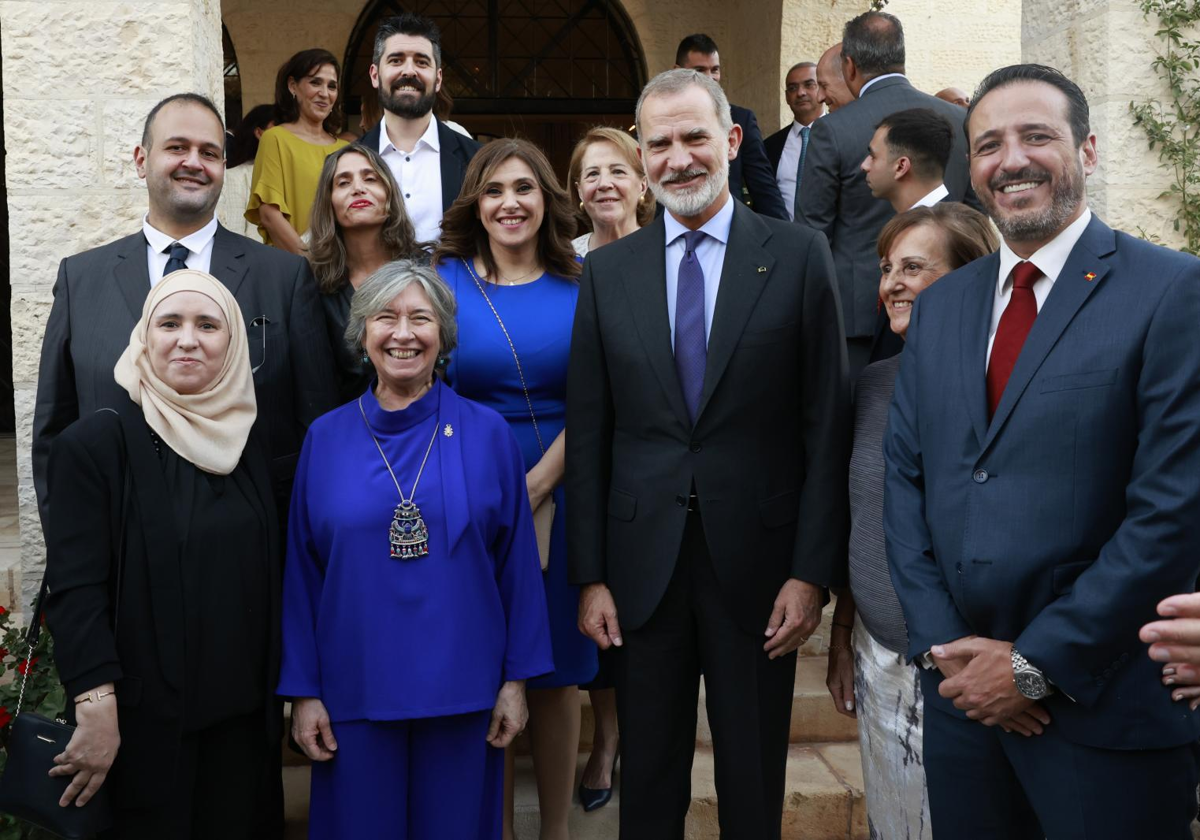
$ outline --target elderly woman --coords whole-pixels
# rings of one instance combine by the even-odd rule
[[[335,57],[324,49],[308,49],[295,54],[279,70],[276,78],[274,112],[275,126],[262,134],[255,159],[250,196],[245,212],[245,219],[258,227],[263,242],[300,255],[307,248],[301,237],[307,232],[319,174],[327,156],[349,144],[339,136],[341,117],[338,107],[340,67]]]
[[[283,606],[283,660],[278,693],[293,698],[293,736],[313,762],[309,836],[324,838],[446,838],[488,840],[500,837],[504,750],[526,723],[525,681],[553,669],[535,535],[526,496],[521,452],[507,424],[494,412],[456,395],[435,373],[457,342],[454,297],[432,269],[404,260],[386,265],[366,280],[354,296],[345,338],[368,356],[378,377],[359,398],[323,416],[310,427],[298,465],[290,514]]]
[[[851,524],[849,547],[850,590],[838,593],[830,642],[828,686],[838,712],[858,718],[868,813],[873,835],[882,838],[929,838],[931,834],[928,797],[922,770],[922,705],[917,666],[906,664],[907,632],[901,608],[891,582],[882,527],[884,478],[882,443],[901,354],[867,366],[858,378],[855,393],[854,443],[849,469]],[[986,217],[963,204],[945,203],[913,209],[894,217],[882,230],[877,243],[881,269],[880,297],[893,332],[904,338],[913,302],[919,293],[945,274],[996,250],[999,240]]]
[[[278,783],[280,716],[273,697],[278,661],[280,551],[273,495],[265,454],[251,436],[256,407],[245,326],[236,301],[217,279],[192,269],[172,273],[151,289],[114,375],[131,399],[82,418],[62,433],[51,449],[48,478],[52,499],[47,522],[47,620],[55,641],[58,669],[79,726],[52,773],[73,777],[61,804],[84,803],[105,783],[116,814],[112,837],[168,839],[267,836],[282,815],[270,806],[272,785]]]
[[[549,527],[544,580],[554,657],[554,673],[529,683],[531,745],[539,796],[542,840],[565,838],[575,772],[581,714],[577,686],[595,677],[597,647],[577,630],[578,589],[567,584],[563,492],[566,370],[581,268],[568,240],[574,224],[568,199],[541,150],[526,140],[502,139],[486,144],[469,163],[460,196],[446,213],[434,262],[457,298],[460,349],[447,371],[447,381],[461,394],[496,409],[508,421],[521,446],[530,505]],[[511,800],[505,811],[511,824]]]
[[[308,258],[319,287],[338,370],[340,399],[343,403],[355,398],[364,391],[374,374],[362,353],[351,348],[344,339],[353,295],[366,279],[389,262],[399,259],[423,257],[422,244],[417,242],[415,232],[389,168],[376,151],[362,146],[351,146],[338,150],[326,158],[318,183],[311,218]]]
[[[576,253],[582,258],[590,251],[629,234],[653,220],[655,213],[655,201],[648,193],[648,185],[638,152],[637,144],[627,132],[608,127],[596,127],[589,130],[574,148],[570,161],[568,179],[572,203],[578,203],[581,219],[592,230],[571,241]]]

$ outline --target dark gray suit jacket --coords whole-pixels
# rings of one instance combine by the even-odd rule
[[[666,298],[665,231],[663,219],[588,255],[582,275],[569,363],[567,405],[568,576],[574,585],[604,581],[613,592],[623,628],[636,629],[650,617],[667,587],[681,547],[690,492],[695,488],[713,565],[735,619],[749,632],[761,634],[781,586],[790,576],[820,585],[840,585],[845,573],[849,413],[846,355],[829,251],[823,236],[806,227],[758,215],[736,202],[708,344],[707,365],[697,422],[691,423],[675,368]]]
[[[872,338],[876,323],[879,277],[876,243],[880,230],[895,214],[889,202],[873,197],[860,167],[867,153],[869,142],[879,121],[897,111],[920,107],[930,108],[947,117],[956,130],[950,160],[944,178],[951,200],[964,201],[978,208],[974,194],[970,191],[963,109],[917,90],[903,77],[891,77],[872,84],[861,97],[813,123],[804,168],[799,221],[826,234],[833,254],[847,338]]]
[[[240,305],[248,333],[251,365],[260,367],[254,375],[258,412],[256,427],[268,449],[271,472],[284,515],[295,465],[309,423],[337,405],[337,392],[330,345],[313,276],[305,259],[252,241],[218,226],[212,249],[211,273],[227,286]],[[150,287],[144,234],[138,233],[61,261],[54,292],[54,301],[43,340],[33,427],[33,474],[43,525],[49,504],[46,479],[48,452],[55,437],[76,419],[104,407],[116,407],[130,397],[114,380],[114,364],[127,346]]]

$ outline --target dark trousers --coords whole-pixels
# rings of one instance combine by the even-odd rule
[[[949,714],[926,703],[924,722],[924,758],[934,840],[1134,840],[1191,840],[1190,825],[1196,814],[1197,759],[1200,753],[1194,744],[1159,750],[1123,751],[1099,749],[1067,741],[1052,722],[1040,736],[1024,737]]]
[[[273,750],[267,743],[264,712],[252,713],[183,737],[176,768],[164,767],[162,772],[176,772],[172,797],[150,808],[127,808],[114,800],[114,827],[103,836],[106,840],[254,840],[279,836],[282,825],[282,802],[280,782],[280,751],[277,744]]]
[[[743,632],[728,609],[705,542],[699,514],[690,513],[675,571],[660,604],[646,624],[634,631],[624,630],[617,669],[618,722],[622,738],[620,840],[681,840],[691,799],[690,780],[696,736],[698,689],[701,672],[705,679],[707,712],[712,733],[721,838],[728,840],[779,840],[796,660],[795,653],[771,661],[763,650],[765,635]]]

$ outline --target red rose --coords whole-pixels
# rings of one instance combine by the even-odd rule
[[[6,608],[1,605],[0,606],[0,615],[2,615],[8,612]]]
[[[4,727],[13,719],[13,715],[8,711],[6,707],[0,706],[0,727]]]
[[[36,664],[39,658],[35,656],[32,660],[24,659],[19,662],[17,666],[17,673],[23,676],[27,674],[27,670],[32,666]]]

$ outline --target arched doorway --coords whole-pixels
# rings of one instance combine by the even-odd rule
[[[352,126],[357,122],[364,97],[375,97],[368,74],[377,22],[404,9],[424,15],[436,21],[443,34],[443,87],[454,100],[453,118],[482,140],[498,136],[524,136],[542,145],[558,171],[564,175],[573,143],[589,125],[630,126],[637,97],[647,78],[646,64],[632,24],[616,0],[418,0],[404,7],[395,0],[371,0],[362,12],[348,42],[345,58],[346,113]]]

